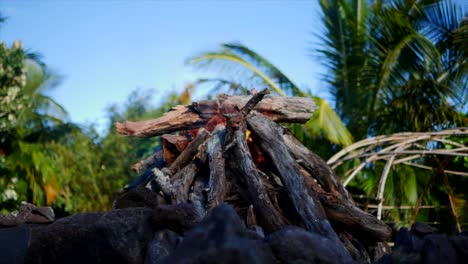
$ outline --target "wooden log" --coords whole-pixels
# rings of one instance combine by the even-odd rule
[[[333,230],[324,213],[322,206],[319,201],[315,201],[308,193],[307,188],[305,184],[304,179],[290,154],[288,149],[283,140],[281,127],[264,116],[260,114],[252,114],[247,120],[248,127],[257,137],[258,143],[263,153],[267,154],[273,162],[272,164],[280,174],[281,181],[287,190],[290,198],[306,229],[313,232],[320,234],[336,242],[341,244],[336,234]]]
[[[173,175],[183,168],[185,166],[193,159],[195,155],[198,151],[198,147],[210,136],[210,133],[206,130],[201,128],[198,132],[197,136],[195,138],[184,150],[167,169],[165,172],[171,175]]]
[[[161,117],[156,119],[141,121],[125,121],[124,123],[116,122],[115,126],[118,133],[124,135],[130,135],[138,137],[148,137],[161,135],[190,128],[201,127],[207,121],[203,118],[188,105],[179,105],[174,107],[168,112]]]
[[[379,220],[374,216],[362,210],[354,204],[354,202],[342,195],[333,193],[328,193],[313,179],[311,174],[301,166],[300,170],[305,180],[306,186],[308,186],[309,194],[320,201],[324,209],[328,219],[336,222],[344,226],[345,230],[353,234],[356,234],[359,238],[364,239],[370,243],[373,243],[381,241],[385,241],[391,236],[391,228]]]
[[[174,107],[160,118],[150,120],[131,122],[133,121],[125,121],[124,123],[116,122],[115,126],[118,133],[124,135],[130,135],[138,137],[148,137],[161,135],[178,131],[191,129],[204,126],[209,120],[219,113],[220,104],[216,101],[212,100],[193,102],[191,105],[179,105]],[[316,108],[315,101],[311,98],[290,97],[268,96],[264,102],[257,103],[255,110],[264,114],[274,121],[281,122],[286,122],[305,123],[310,119]],[[243,107],[252,96],[233,96],[220,98],[223,104],[236,105],[239,109]]]
[[[256,215],[255,214],[253,205],[249,205],[248,210],[247,208],[246,224],[247,228],[248,228],[254,231],[257,236],[261,238],[265,238],[265,235],[262,228],[261,227],[257,225]]]
[[[161,149],[150,156],[136,163],[132,167],[137,173],[144,172],[137,177],[129,184],[120,190],[118,191],[121,193],[129,191],[136,188],[140,186],[145,186],[149,183],[154,179],[154,175],[151,169],[155,168],[162,169],[165,165],[163,155]]]
[[[165,171],[161,170],[158,168],[154,168],[151,170],[154,176],[154,179],[158,185],[158,186],[163,194],[167,201],[171,201],[172,198],[177,191],[174,187],[170,179],[170,177]]]
[[[183,136],[169,134],[165,134],[161,136],[161,138],[163,149],[163,156],[165,161],[167,165],[165,166],[170,166],[172,163],[186,147],[188,143],[188,141],[187,137]]]
[[[247,210],[246,225],[250,228],[257,225],[257,222],[253,206],[254,205],[250,205]]]
[[[350,201],[337,196],[337,195],[329,193],[318,193],[318,196],[325,209],[328,218],[340,223],[346,227],[346,231],[350,233],[354,236],[364,240],[370,243],[386,241],[391,237],[391,228],[379,220],[374,216],[364,211],[357,207]]]
[[[190,203],[194,205],[200,215],[205,215],[206,213],[206,206],[207,202],[203,193],[205,186],[203,179],[201,177],[197,177],[199,178],[196,178],[192,187],[192,191],[189,194],[189,199]]]
[[[305,147],[286,130],[284,129],[284,133],[283,137],[290,152],[297,160],[301,160],[300,164],[307,172],[301,171],[305,178],[306,185],[311,189],[315,191],[316,195],[320,200],[325,210],[327,217],[332,220],[340,223],[345,226],[347,231],[360,237],[370,242],[376,242],[385,241],[391,236],[391,228],[384,223],[380,221],[374,216],[364,211],[357,207],[333,170],[318,156]],[[311,177],[318,180],[319,186]]]
[[[164,182],[162,183],[169,187],[164,188],[170,190],[165,194],[170,196],[170,202],[173,204],[177,204],[187,202],[189,197],[189,190],[192,185],[197,174],[202,168],[205,164],[207,160],[207,147],[209,140],[206,140],[204,143],[198,146],[197,153],[187,165],[172,176],[170,175],[170,171],[167,169],[163,169],[162,172],[164,176],[170,178],[171,185]]]
[[[170,194],[172,195],[171,200],[171,204],[177,204],[187,202],[188,198],[188,194],[191,186],[199,170],[199,167],[196,162],[192,161],[175,175],[173,177],[178,179],[174,180],[172,185],[174,191]]]
[[[335,195],[351,200],[351,198],[336,174],[319,156],[312,152],[304,146],[292,135],[287,130],[283,130],[283,138],[291,154],[301,166],[311,174],[313,178],[317,180],[326,192],[335,194]]]
[[[224,124],[219,124],[213,132],[213,136],[208,140],[207,149],[207,153],[209,164],[210,173],[209,178],[207,189],[208,189],[207,202],[207,206],[209,210],[224,202],[227,190],[227,186],[225,168],[225,161],[223,155],[222,147],[226,132]]]
[[[263,185],[249,151],[245,136],[246,127],[245,120],[245,115],[249,114],[249,109],[254,103],[261,100],[267,91],[264,91],[257,94],[252,97],[252,102],[246,104],[248,108],[245,108],[238,113],[224,114],[227,118],[227,127],[225,152],[226,158],[226,165],[231,173],[237,177],[242,178],[248,193],[248,197],[258,216],[260,225],[265,228],[267,232],[273,232],[282,228],[288,224],[285,218],[277,211],[269,197],[267,191]]]
[[[161,168],[165,165],[162,150],[159,150],[154,153],[148,157],[139,161],[133,165],[132,166],[132,170],[138,174],[145,171],[154,165]]]
[[[288,97],[266,96],[253,108],[257,111],[263,114],[273,121],[287,123],[304,123],[308,121],[316,110],[317,106],[312,98],[298,97]],[[228,96],[220,99],[224,104],[228,104],[235,105],[241,108],[248,102],[250,96]]]

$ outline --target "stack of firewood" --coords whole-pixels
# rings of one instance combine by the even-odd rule
[[[137,186],[150,186],[156,193],[161,204],[173,204],[192,203],[202,216],[223,202],[233,206],[247,227],[260,234],[269,234],[291,225],[300,227],[310,232],[323,236],[337,245],[352,256],[355,260],[374,261],[386,251],[384,242],[391,236],[391,229],[372,215],[357,207],[335,173],[323,160],[301,144],[281,123],[306,123],[317,108],[312,98],[269,96],[267,90],[248,96],[219,96],[217,100],[196,101],[190,105],[177,106],[160,118],[148,121],[116,123],[116,129],[120,134],[141,137],[161,136],[162,149],[151,156],[137,163],[132,168],[142,175],[126,188],[127,192]]]

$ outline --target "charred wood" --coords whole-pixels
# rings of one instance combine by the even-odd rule
[[[333,230],[324,213],[320,201],[316,201],[309,195],[305,184],[304,179],[290,154],[282,136],[282,127],[260,114],[256,114],[249,117],[247,120],[248,125],[252,132],[257,135],[258,143],[263,152],[269,156],[272,161],[272,165],[276,168],[280,175],[279,175],[297,212],[300,216],[304,225],[307,230],[323,235],[334,241],[339,242],[338,238]]]
[[[161,168],[166,165],[165,164],[162,150],[160,149],[148,157],[136,163],[132,166],[132,170],[137,173],[140,173],[145,171],[151,167],[153,166],[157,166],[157,167]]]
[[[225,168],[225,160],[224,160],[222,148],[226,132],[224,125],[218,125],[218,126],[213,133],[213,136],[208,140],[207,147],[207,153],[210,173],[209,178],[207,189],[208,189],[207,202],[208,210],[224,202],[227,190],[227,186]]]
[[[241,111],[236,113],[224,114],[227,118],[227,129],[225,153],[227,166],[231,172],[237,177],[241,178],[245,183],[250,201],[259,217],[259,221],[267,232],[273,232],[280,229],[288,224],[285,218],[277,211],[269,197],[267,192],[261,180],[248,148],[245,136],[246,128],[245,117],[258,102],[264,97],[268,90],[266,90],[252,96],[251,99]]]
[[[377,242],[386,241],[391,235],[391,228],[379,220],[374,216],[364,211],[357,207],[350,201],[329,193],[319,193],[318,195],[325,209],[328,218],[341,223],[347,227],[346,229],[352,234],[362,239],[372,242]]]
[[[340,180],[336,174],[319,156],[312,152],[304,146],[293,136],[288,131],[284,130],[283,138],[291,154],[301,166],[311,174],[314,179],[316,179],[325,190],[326,192],[334,194],[347,199],[351,199],[348,193],[342,184]]]

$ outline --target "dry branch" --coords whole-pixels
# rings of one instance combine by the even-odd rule
[[[381,174],[380,180],[378,185],[377,198],[379,202],[377,210],[377,219],[381,218],[384,205],[384,194],[387,177],[391,169],[398,164],[402,164],[432,170],[436,173],[444,175],[445,180],[446,174],[450,174],[464,176],[468,176],[468,173],[460,171],[446,170],[445,166],[441,167],[432,167],[419,163],[424,163],[423,157],[430,156],[437,161],[439,156],[445,156],[450,159],[455,156],[462,157],[468,157],[468,146],[454,141],[449,138],[451,136],[464,137],[468,136],[468,128],[461,128],[451,129],[434,132],[420,132],[416,133],[408,132],[382,136],[366,139],[347,147],[329,159],[327,163],[334,168],[338,167],[347,161],[365,159],[359,165],[348,171],[350,174],[344,182],[345,187],[367,164],[382,160],[386,162],[385,166]],[[418,204],[412,218],[412,223],[415,219],[422,201],[423,196],[428,192],[429,185],[426,185],[425,190],[418,200]],[[449,200],[451,199],[450,195],[451,189],[447,182],[444,182],[449,194]],[[454,212],[455,219],[457,222],[457,216]],[[439,144],[432,144],[435,142]]]
[[[132,165],[132,170],[136,172],[136,173],[140,173],[147,170],[149,168],[155,164],[159,162],[158,161],[164,162],[163,157],[163,153],[161,149],[160,151],[158,151],[146,158]]]
[[[207,100],[203,101],[195,102],[190,105],[179,105],[174,107],[168,112],[161,117],[156,119],[135,122],[129,121],[115,124],[117,132],[123,135],[130,135],[138,137],[148,137],[161,135],[177,131],[181,131],[203,126],[212,118],[219,113],[220,102],[212,100]],[[266,98],[264,102],[261,102],[256,105],[255,110],[264,114],[274,121],[281,122],[286,122],[305,123],[310,119],[316,108],[316,104],[312,98],[286,97],[271,96]],[[222,104],[233,105],[240,109],[245,105],[251,96],[233,96],[229,97],[223,97],[219,99]]]

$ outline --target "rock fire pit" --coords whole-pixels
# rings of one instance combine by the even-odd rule
[[[60,219],[50,224],[26,224],[20,230],[28,239],[24,254],[18,254],[17,263],[277,263],[372,263],[390,251],[385,242],[391,236],[391,229],[372,215],[357,207],[335,173],[324,161],[301,144],[281,123],[306,123],[317,108],[311,98],[269,96],[268,89],[248,96],[221,96],[216,100],[197,101],[189,105],[177,106],[160,118],[148,121],[116,123],[116,130],[123,135],[142,137],[161,136],[162,148],[151,156],[135,164],[132,168],[141,175],[122,190],[114,202],[112,212],[83,213]]]

